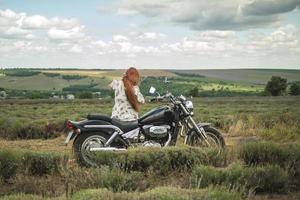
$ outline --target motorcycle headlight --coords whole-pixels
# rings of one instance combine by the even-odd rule
[[[185,104],[187,109],[191,112],[193,112],[193,105],[192,101],[186,101]]]

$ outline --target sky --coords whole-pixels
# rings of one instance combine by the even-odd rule
[[[99,69],[108,68],[125,68],[130,66],[152,69],[216,69],[239,68],[271,68],[300,69],[300,0],[156,0],[24,0],[0,0],[0,68],[22,67],[53,68],[95,68]]]

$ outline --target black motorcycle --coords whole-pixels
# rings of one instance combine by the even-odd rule
[[[74,139],[73,148],[77,160],[81,165],[88,166],[97,166],[93,160],[93,155],[98,151],[116,151],[125,150],[130,147],[144,146],[145,147],[160,147],[175,146],[179,134],[184,137],[184,143],[187,145],[209,148],[216,148],[219,154],[225,146],[224,139],[219,131],[214,128],[208,123],[196,123],[193,118],[193,105],[192,101],[188,101],[184,96],[176,97],[169,93],[168,97],[170,101],[170,105],[161,106],[148,112],[135,121],[123,121],[100,114],[89,114],[85,120],[77,122],[71,121],[67,121],[67,127],[70,131],[65,141],[66,146],[70,140]]]

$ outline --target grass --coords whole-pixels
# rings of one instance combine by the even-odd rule
[[[1,149],[11,149],[3,155],[2,169],[8,171],[1,174],[12,174],[8,177],[2,176],[2,182],[0,188],[0,195],[14,194],[3,199],[24,199],[49,197],[63,200],[67,194],[71,198],[83,198],[89,196],[95,198],[104,195],[112,199],[128,198],[153,199],[163,197],[171,199],[177,198],[182,199],[216,199],[241,198],[240,189],[245,196],[252,192],[263,192],[270,193],[295,191],[299,189],[299,156],[300,104],[299,97],[242,97],[224,98],[194,98],[195,114],[196,121],[211,122],[222,131],[227,140],[236,138],[240,140],[228,147],[224,155],[215,159],[211,153],[203,157],[201,153],[204,150],[192,151],[183,146],[162,150],[131,150],[123,155],[98,155],[103,166],[98,169],[79,168],[72,158],[71,154],[71,144],[67,147],[63,146],[64,134],[63,129],[56,129],[63,126],[66,119],[80,120],[92,111],[104,113],[109,115],[113,104],[111,99],[95,100],[56,101],[52,100],[6,100],[0,102],[0,134],[2,138],[0,142]],[[55,155],[63,153],[68,154],[71,158],[66,165],[64,157],[58,162],[61,167],[57,168]],[[254,136],[260,140],[268,140],[270,143],[248,143],[247,136]],[[160,105],[147,103],[143,107],[142,113]],[[35,135],[49,139],[26,139]],[[203,177],[200,185],[199,178],[202,174],[206,174],[205,185]],[[25,156],[24,150],[30,150],[30,156]],[[194,171],[197,167],[202,168],[198,174]],[[193,186],[197,188],[199,185],[205,189],[191,189]],[[218,197],[201,196],[214,194]],[[229,193],[238,196],[228,197]],[[21,132],[24,136],[29,137],[20,137]],[[167,189],[160,188],[167,185]],[[18,156],[13,158],[10,154]],[[300,198],[296,195],[294,199]]]
[[[225,200],[229,199],[234,200],[238,200],[242,198],[239,193],[231,192],[223,188],[216,188],[200,189],[202,190],[196,189],[190,190],[177,188],[173,187],[160,187],[144,192],[124,192],[114,193],[106,189],[91,189],[83,190],[78,192],[69,199],[74,200],[80,200],[89,199],[94,200],[98,199],[121,200],[185,200],[189,199],[198,200],[212,199],[217,200]],[[44,198],[42,196],[34,195],[18,194],[11,195],[5,196],[0,199],[7,200],[24,200],[35,199],[39,200]],[[67,199],[66,197],[62,196],[55,198],[50,199]]]
[[[95,188],[103,188],[116,199],[120,198],[119,192],[129,199],[134,195],[147,199],[144,195],[148,194],[152,190],[157,191],[162,186],[174,186],[183,196],[179,194],[172,196],[174,192],[170,192],[166,198],[174,199],[178,196],[182,199],[188,199],[197,188],[204,188],[209,194],[212,188],[216,199],[228,197],[226,191],[238,196],[242,194],[247,195],[257,193],[285,193],[291,191],[299,190],[299,145],[287,144],[292,148],[287,152],[285,161],[274,159],[269,159],[273,162],[261,162],[254,165],[247,164],[245,156],[239,157],[230,154],[244,155],[245,149],[253,156],[256,152],[255,148],[264,149],[271,149],[260,153],[267,158],[271,158],[278,149],[284,150],[287,145],[277,145],[271,148],[265,143],[255,143],[251,147],[247,144],[237,151],[226,151],[226,156],[236,158],[229,163],[215,165],[223,162],[226,157],[214,157],[212,152],[207,152],[205,157],[201,156],[203,149],[180,147],[161,149],[134,149],[127,152],[105,152],[98,154],[97,160],[102,164],[99,168],[80,168],[71,159],[67,164],[63,154],[14,151],[0,151],[0,163],[4,160],[7,165],[18,167],[2,167],[0,173],[5,174],[12,174],[1,184],[0,194],[21,193],[51,197],[60,197],[64,195],[81,198],[91,195],[88,191],[99,191]],[[155,194],[159,200],[164,193]],[[190,162],[198,157],[200,162]],[[209,197],[198,194],[200,199]],[[6,162],[7,158],[12,162]],[[152,195],[150,199],[156,197]]]
[[[300,141],[300,97],[224,97],[222,98],[193,98],[195,117],[196,122],[209,122],[228,136],[257,136],[264,139],[279,142]],[[110,115],[113,104],[112,99],[97,100],[92,100],[59,101],[53,100],[10,100],[2,101],[0,105],[0,137],[5,138],[29,138],[47,138],[56,137],[63,134],[64,123],[67,119],[76,120],[82,120],[89,112],[100,113]],[[142,108],[142,114],[159,105],[158,103],[146,103]],[[33,132],[41,134],[34,134],[29,130],[36,130]]]
[[[279,69],[281,70],[273,69],[227,69],[225,70],[217,69],[215,70],[171,70],[174,71],[179,71],[183,73],[187,73],[203,75],[206,77],[222,80],[227,81],[242,83],[261,84],[265,84],[271,77],[272,76],[280,76],[288,79],[288,81],[299,81],[300,79],[300,70],[291,70]]]

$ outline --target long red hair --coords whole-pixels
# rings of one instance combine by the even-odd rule
[[[125,93],[131,105],[136,112],[140,112],[140,105],[135,94],[134,87],[138,85],[140,80],[140,76],[138,71],[136,68],[132,67],[130,67],[125,73],[122,80],[123,80],[124,85],[125,89]]]

